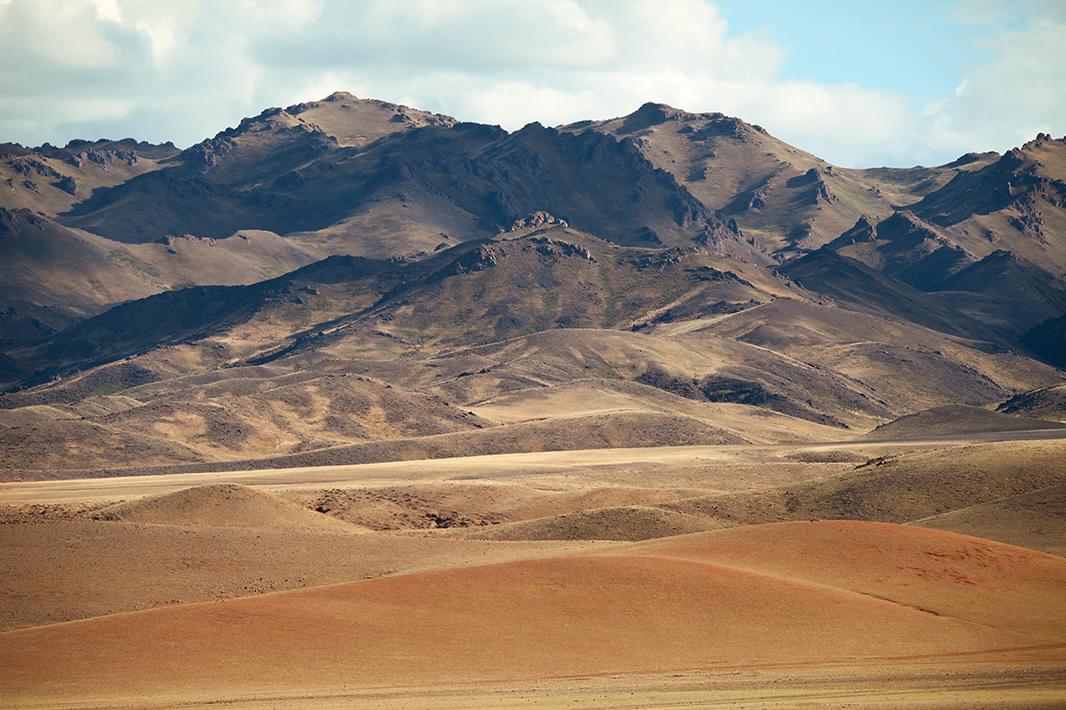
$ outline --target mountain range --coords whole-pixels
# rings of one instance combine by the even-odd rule
[[[514,132],[340,92],[317,101],[266,111],[187,149],[127,140],[73,141],[64,147],[0,144],[0,427],[8,476],[29,476],[50,466],[82,471],[316,456],[332,461],[406,458],[456,446],[434,437],[456,437],[485,452],[585,447],[568,435],[577,418],[608,447],[635,442],[775,441],[850,436],[933,406],[973,405],[1066,420],[1058,388],[1066,360],[1066,141],[1043,134],[1007,153],[972,153],[937,167],[853,169],[834,166],[738,118],[648,103],[625,117],[550,127],[534,123]]]

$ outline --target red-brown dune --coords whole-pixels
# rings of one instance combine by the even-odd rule
[[[78,700],[221,699],[260,693],[302,691],[316,693],[366,687],[530,679],[591,674],[794,665],[966,658],[991,653],[1002,662],[1034,653],[1061,662],[1066,653],[1066,560],[965,536],[893,525],[833,522],[770,525],[694,535],[619,549],[617,553],[519,562],[400,576],[272,595],[130,613],[0,634],[0,697],[7,706]]]

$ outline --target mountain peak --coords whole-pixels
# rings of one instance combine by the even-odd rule
[[[837,249],[847,245],[859,243],[873,242],[877,240],[876,225],[876,221],[872,220],[868,215],[862,214],[852,227],[843,233],[836,239],[826,245],[826,249]]]
[[[359,100],[358,97],[346,91],[341,90],[339,91],[335,91],[323,99],[324,102],[333,102],[349,100]]]
[[[671,123],[678,124],[678,132],[686,134],[690,139],[697,140],[712,136],[723,136],[746,142],[750,141],[756,134],[768,134],[761,126],[750,124],[737,117],[728,116],[720,112],[696,113],[673,107],[664,103],[648,102],[629,115],[599,124],[602,128],[608,128],[620,134],[633,134],[655,126]]]
[[[692,115],[687,112],[664,103],[654,102],[646,102],[629,116],[643,116],[654,117],[661,121],[685,117]]]
[[[895,212],[890,216],[884,219],[878,226],[882,227],[908,231],[915,230],[924,230],[933,234],[934,230],[933,227],[922,220],[909,210],[903,209]]]
[[[1021,148],[1023,151],[1029,149],[1045,147],[1046,145],[1055,143],[1066,144],[1066,136],[1060,139],[1056,139],[1048,133],[1040,132],[1031,140],[1022,145]]]

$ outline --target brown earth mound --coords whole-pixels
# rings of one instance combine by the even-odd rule
[[[951,405],[938,407],[907,415],[875,428],[865,438],[875,440],[902,440],[977,433],[1061,429],[1066,430],[1066,424],[1021,416],[1000,413],[977,407],[961,405]]]
[[[958,446],[871,459],[848,472],[815,480],[751,491],[688,499],[662,504],[664,508],[693,515],[700,514],[734,525],[817,519],[839,519],[896,522],[910,522],[973,505],[985,503],[1066,483],[1066,470],[1060,465],[1066,450],[1066,441],[1017,441]]]
[[[465,537],[494,540],[642,540],[700,532],[720,527],[714,520],[704,516],[690,515],[660,508],[637,506],[627,506],[577,511],[556,516],[468,530],[463,533]]]
[[[1066,483],[963,508],[916,521],[916,525],[962,533],[1027,547],[1066,557]]]
[[[305,509],[274,496],[249,487],[233,484],[209,484],[158,496],[113,505],[94,513],[95,519],[151,524],[243,528],[294,528],[357,532],[366,530],[328,516]]]
[[[1020,414],[1025,416],[1042,418],[1057,421],[1066,421],[1066,384],[1041,388],[1021,393],[1012,397],[999,405],[996,410],[1007,414]]]

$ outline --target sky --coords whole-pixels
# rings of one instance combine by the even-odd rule
[[[759,124],[783,140],[845,167],[937,165],[970,151],[1006,150],[1043,132],[1062,137],[1066,123],[1066,0],[821,0],[257,0],[0,0],[0,141],[64,144],[74,138],[126,137],[189,146],[267,108],[317,99],[339,89],[515,130],[534,120],[548,125],[625,115],[650,100],[696,112],[718,111]]]

